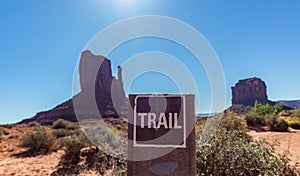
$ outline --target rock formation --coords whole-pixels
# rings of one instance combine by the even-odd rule
[[[82,96],[88,96],[85,94],[92,93],[91,98],[96,97],[96,102],[99,110],[102,116],[105,117],[110,116],[117,117],[118,115],[116,112],[115,108],[118,108],[117,113],[124,103],[125,94],[123,86],[122,75],[122,68],[118,65],[118,79],[112,76],[111,64],[110,60],[107,59],[101,56],[97,56],[93,55],[90,51],[84,51],[81,56],[79,69],[80,71],[80,77],[81,95],[75,97],[84,101],[85,98],[82,98]]]
[[[235,84],[235,86],[231,88],[232,90],[232,106],[225,111],[229,110],[238,114],[244,114],[248,112],[254,105],[257,100],[260,103],[272,105],[274,105],[277,103],[283,103],[283,109],[285,110],[289,110],[295,107],[291,107],[287,106],[284,101],[280,102],[275,102],[268,100],[267,92],[267,88],[265,82],[260,79],[255,77],[256,78],[250,78],[242,80]]]
[[[238,114],[243,114],[248,112],[253,106],[256,101],[260,103],[268,104],[272,105],[276,104],[273,102],[268,100],[267,91],[267,87],[265,83],[265,82],[258,78],[250,78],[242,80],[241,80],[232,87],[232,106],[227,110],[229,110]]]
[[[102,117],[114,117],[125,116],[127,112],[126,107],[125,109],[127,100],[125,94],[123,86],[122,75],[122,69],[119,65],[118,70],[118,79],[112,76],[111,61],[102,56],[97,56],[93,55],[90,51],[84,51],[81,55],[79,67],[80,84],[81,92],[73,97],[73,98],[63,103],[48,111],[38,113],[32,118],[23,120],[23,121],[19,123],[26,123],[34,121],[44,124],[52,124],[56,120],[60,118],[71,121],[76,122],[77,118],[74,111],[74,100],[89,100],[93,97],[96,101],[96,105]],[[83,101],[79,108],[85,109],[87,113],[82,115],[91,117],[98,118],[97,113],[87,114],[91,113],[89,104],[83,104],[86,102]]]
[[[231,88],[232,90],[232,104],[240,104],[253,106],[256,100],[257,101],[261,103],[268,103],[267,90],[267,88],[265,82],[258,78],[250,78],[248,79],[240,80],[235,86]]]

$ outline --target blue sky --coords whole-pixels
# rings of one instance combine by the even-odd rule
[[[299,89],[300,59],[300,2],[295,0],[286,1],[272,0],[263,1],[259,0],[244,1],[240,0],[226,1],[210,1],[192,0],[188,1],[176,0],[78,0],[71,1],[67,0],[47,0],[43,1],[31,0],[0,0],[0,19],[1,23],[0,32],[1,46],[0,83],[0,123],[6,123],[17,122],[24,118],[29,117],[42,110],[47,110],[68,99],[72,96],[72,88],[73,72],[81,52],[90,39],[105,27],[125,18],[141,15],[162,15],[180,19],[194,27],[204,35],[216,51],[222,64],[225,75],[227,87],[227,106],[229,106],[231,97],[230,89],[239,79],[256,76],[261,78],[267,83],[270,100],[293,99],[300,99]],[[132,86],[132,91],[162,91],[175,90],[173,82],[160,75],[154,74],[142,76]],[[199,83],[201,98],[201,112],[209,112],[210,94],[210,88],[208,80],[202,67],[197,68],[191,67],[192,71],[201,78]],[[117,53],[109,57],[112,61],[114,72],[117,65],[122,64],[122,59],[116,57],[121,56],[128,57],[137,50],[129,50],[136,45],[132,44],[121,46]],[[151,86],[154,81],[168,82],[160,87]],[[158,49],[155,44],[149,44],[141,49]],[[140,84],[150,85],[141,88]],[[154,39],[148,43],[155,43]],[[188,53],[182,57],[189,57]]]

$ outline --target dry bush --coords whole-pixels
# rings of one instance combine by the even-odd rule
[[[293,120],[289,122],[288,121],[289,126],[294,129],[300,129],[300,120]]]
[[[56,129],[52,131],[52,133],[57,139],[60,138],[66,137],[74,135],[78,135],[82,132],[81,131],[80,129],[76,130],[59,129],[58,129]]]
[[[61,160],[61,164],[66,165],[64,164],[69,164],[73,165],[78,163],[80,160],[80,155],[81,149],[90,145],[90,144],[87,138],[82,134],[78,135],[75,135],[67,137],[63,139],[62,146],[64,147],[65,153],[62,157]]]
[[[228,130],[233,130],[246,131],[247,127],[247,125],[246,120],[244,116],[239,116],[233,112],[227,111],[221,122],[221,127],[226,128]]]
[[[35,127],[40,126],[40,124],[36,122],[30,122],[29,124],[28,122],[28,127]]]
[[[21,147],[28,148],[30,153],[42,153],[44,154],[50,152],[54,143],[55,139],[53,135],[50,133],[46,131],[44,127],[38,126],[40,127],[37,127],[31,132],[26,133],[21,139],[20,144]]]
[[[206,176],[217,175],[250,175],[270,175],[293,176],[300,174],[299,170],[297,170],[295,165],[290,165],[289,163],[288,154],[279,155],[275,154],[277,144],[270,144],[264,140],[254,141],[251,142],[247,136],[243,132],[235,130],[227,130],[224,128],[220,128],[212,139],[206,144],[201,146],[199,144],[197,147],[197,174]]]
[[[279,154],[276,153],[276,147],[280,144],[276,143],[269,143],[264,140],[255,140],[249,135],[245,129],[245,119],[242,117],[232,113],[227,113],[223,118],[219,127],[216,132],[209,141],[203,144],[201,140],[203,136],[202,132],[204,132],[203,124],[204,120],[196,124],[197,146],[196,156],[197,158],[197,175],[209,176],[214,175],[234,176],[237,175],[270,175],[293,176],[299,175],[300,171],[297,169],[297,165],[291,165],[288,157],[289,153]],[[284,121],[279,121],[276,115],[273,122],[267,120],[266,123],[274,123],[274,126]],[[275,127],[281,126],[279,125]]]
[[[271,131],[285,132],[288,131],[289,124],[283,119],[276,116],[273,116],[268,122],[267,124],[269,127]]]
[[[9,135],[9,133],[4,127],[0,127],[0,136],[5,135]]]
[[[54,122],[53,123],[53,129],[60,129],[75,130],[79,128],[79,127],[73,123],[62,119],[59,119]]]
[[[299,119],[300,121],[300,109],[297,109],[290,111],[292,118]]]
[[[265,116],[257,114],[256,112],[250,111],[250,112],[246,114],[246,121],[248,126],[263,126],[267,124],[267,121]]]

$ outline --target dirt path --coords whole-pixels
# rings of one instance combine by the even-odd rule
[[[276,141],[280,143],[280,146],[277,147],[278,151],[281,152],[289,151],[290,155],[291,154],[290,158],[292,163],[300,162],[300,130],[295,130],[292,132],[257,132],[251,131],[250,133],[253,137],[257,139],[261,138],[265,138],[268,142],[276,142]]]

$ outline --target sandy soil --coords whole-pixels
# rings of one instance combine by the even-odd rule
[[[63,151],[54,152],[48,155],[42,155],[33,157],[25,156],[26,150],[18,147],[19,141],[22,135],[26,133],[27,131],[31,131],[33,129],[30,127],[22,126],[18,126],[11,129],[6,129],[10,134],[2,137],[4,138],[0,144],[0,175],[13,175],[18,176],[41,175],[50,175],[56,167],[59,161]]]
[[[61,157],[64,153],[63,149],[46,155],[28,156],[26,149],[18,147],[19,142],[21,137],[27,132],[33,130],[33,127],[29,127],[25,125],[19,125],[9,129],[5,129],[10,133],[1,137],[3,138],[0,144],[0,176],[48,176],[54,173],[58,169],[58,165]],[[88,175],[91,176],[99,176],[99,172],[92,170],[86,170],[86,169],[75,175],[84,176]],[[111,175],[112,170],[107,170],[106,176]]]
[[[259,132],[251,131],[250,133],[253,137],[257,139],[261,138],[265,138],[268,142],[276,142],[276,141],[280,143],[280,146],[277,147],[278,152],[283,153],[281,152],[289,151],[290,155],[291,163],[294,163],[299,162],[300,165],[300,130],[291,130],[291,132]]]

